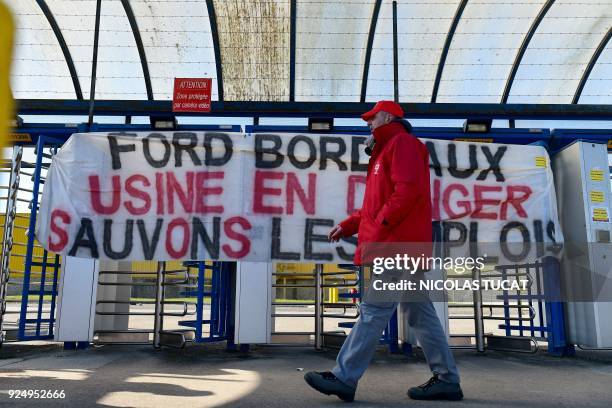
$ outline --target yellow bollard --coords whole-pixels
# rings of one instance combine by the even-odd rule
[[[339,299],[338,292],[338,288],[328,288],[328,298],[330,303],[338,303]]]

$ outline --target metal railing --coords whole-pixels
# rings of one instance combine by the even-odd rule
[[[528,281],[525,291],[517,290],[514,295],[509,295],[508,290],[492,291],[485,291],[481,288],[472,292],[472,302],[467,304],[448,304],[449,310],[449,320],[472,320],[474,324],[474,333],[450,334],[451,338],[464,338],[473,339],[475,343],[468,345],[452,345],[452,348],[463,349],[474,349],[479,352],[483,352],[488,349],[534,353],[539,349],[539,341],[546,340],[547,324],[545,320],[542,279],[541,262],[536,262],[532,264],[498,265],[489,273],[474,269],[471,279],[495,279],[499,280],[524,278]],[[473,314],[451,314],[451,309],[472,309]],[[486,322],[503,322],[487,332]],[[483,296],[494,297],[493,299],[483,300]],[[449,277],[466,278],[463,275]],[[529,335],[525,336],[526,331]]]
[[[188,268],[173,270],[166,270],[166,262],[158,262],[156,271],[139,271],[123,269],[115,270],[108,269],[100,270],[98,283],[99,293],[96,303],[96,327],[112,327],[94,330],[94,344],[151,344],[157,348],[166,345],[181,347],[188,341],[194,340],[194,329],[174,330],[168,335],[164,330],[163,320],[164,316],[181,317],[196,315],[195,303],[187,300],[165,300],[165,287],[180,285],[189,285],[190,277]],[[132,298],[136,288],[147,288],[152,288],[155,294],[153,299]],[[172,337],[176,333],[177,340],[162,342],[162,338]],[[178,306],[177,310],[166,311],[166,306]],[[151,317],[153,321],[146,322],[143,317]],[[99,289],[110,286],[110,290]],[[105,299],[106,295],[113,299]],[[104,321],[107,316],[112,318]]]
[[[173,266],[170,270],[167,262],[157,262],[155,271],[119,270],[103,270],[99,272],[99,287],[107,287],[124,288],[124,293],[119,294],[115,291],[110,291],[109,300],[99,295],[96,304],[96,315],[102,318],[108,316],[118,318],[119,322],[111,322],[115,327],[94,330],[94,344],[149,344],[159,350],[162,346],[181,348],[190,342],[215,342],[229,339],[231,303],[230,270],[223,267],[222,262],[183,262],[180,267]],[[152,289],[154,295],[150,298],[133,297],[134,292],[147,287]],[[174,288],[173,298],[168,298],[168,288]],[[108,305],[113,306],[111,310],[99,310]],[[96,326],[106,326],[99,322]],[[144,321],[149,316],[152,320]],[[210,270],[209,277],[205,275]]]
[[[38,139],[35,147],[14,146],[11,161],[3,161],[1,171],[9,174],[8,184],[0,186],[0,190],[7,192],[6,196],[2,195],[1,199],[6,201],[2,249],[1,296],[1,341],[12,340],[29,340],[52,339],[55,320],[55,302],[57,294],[57,283],[60,267],[60,257],[41,248],[36,241],[34,235],[36,220],[47,171],[54,156],[58,152],[58,140],[43,136]]]
[[[6,202],[6,208],[4,218],[2,244],[2,250],[0,262],[0,345],[5,339],[5,315],[11,311],[7,311],[7,291],[10,278],[10,262],[13,245],[13,233],[17,211],[16,203],[19,184],[19,175],[23,153],[23,147],[14,147],[12,154],[12,160],[8,161],[3,161],[1,171],[9,174],[8,185],[0,186],[1,189],[7,191]]]
[[[358,269],[350,265],[337,265],[337,270],[325,272],[324,264],[315,264],[312,272],[272,272],[275,280],[272,286],[276,291],[272,304],[273,308],[272,315],[273,320],[272,343],[278,345],[296,345],[301,346],[314,345],[315,349],[321,349],[324,345],[325,336],[337,334],[339,332],[325,332],[325,318],[352,320],[358,318],[358,304],[349,302],[340,302],[339,298],[359,298],[361,286]],[[276,323],[276,319],[306,319],[314,323],[312,330],[288,331],[276,330]],[[302,296],[310,299],[302,301],[295,301],[277,300],[278,289],[283,289],[286,297],[286,289],[313,289]],[[308,307],[309,311],[279,311],[278,307],[289,308],[301,308]],[[291,283],[285,281],[295,277]],[[279,283],[279,279],[285,279],[284,283]],[[338,293],[342,290],[347,293]],[[325,295],[327,291],[327,299]]]

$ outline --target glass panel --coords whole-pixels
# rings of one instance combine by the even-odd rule
[[[403,102],[429,102],[442,48],[458,4],[459,0],[427,2],[421,0],[399,1],[397,6],[398,22],[398,86],[399,100]],[[384,1],[379,16],[372,55],[368,83],[367,100],[393,99],[394,94],[393,71],[393,34],[392,1]]]
[[[343,0],[325,1],[310,0],[297,2],[296,55],[296,101],[359,101],[368,35],[375,1],[371,0]]]
[[[91,61],[93,53],[93,47],[96,5],[96,0],[57,0],[55,1],[47,1],[48,6],[53,14],[69,48],[80,81],[80,85],[85,99],[89,98],[91,67]]]
[[[583,90],[578,103],[583,104],[611,104],[612,78],[612,41],[609,41],[606,47],[599,57],[595,65],[592,70]]]
[[[296,101],[359,101],[367,41],[375,0],[298,0],[296,35]],[[545,0],[475,0],[468,3],[453,39],[444,70],[438,96],[438,102],[499,102],[511,67],[520,44]],[[290,0],[220,1],[215,4],[224,74],[225,100],[289,100],[289,82]],[[508,103],[569,103],[590,58],[612,23],[612,2],[599,0],[557,0],[541,23],[523,59],[510,94]],[[174,77],[213,77],[213,99],[217,100],[216,70],[212,36],[205,2],[173,0],[131,0],[147,56],[155,99],[171,99]],[[429,102],[442,47],[460,0],[402,0],[398,5],[399,53],[399,93],[401,102]],[[75,98],[74,87],[58,42],[40,8],[34,0],[7,1],[14,13],[17,25],[15,57],[11,81],[16,98]],[[99,99],[145,99],[146,95],[141,64],[130,26],[120,0],[105,0],[102,5],[97,94]],[[71,51],[85,99],[89,92],[96,0],[48,0],[48,4]],[[384,0],[379,15],[370,66],[366,100],[393,99],[392,0]],[[609,44],[594,68],[579,103],[609,104],[612,90],[612,44]]]
[[[458,26],[448,54],[439,89],[437,102],[484,103],[499,103],[513,63],[522,42],[545,1],[509,2],[505,0],[490,0],[485,2],[468,2]]]
[[[575,1],[556,1],[542,22],[524,57],[510,94],[509,103],[570,103],[583,72],[594,51],[612,23],[612,2],[603,2],[599,0],[581,1],[579,6]],[[601,88],[594,91],[590,88],[589,93],[598,95],[607,100],[599,99],[604,103],[609,103],[612,89],[609,81],[598,81]],[[609,64],[605,75],[610,79]]]
[[[70,75],[65,60],[58,42],[47,20],[34,0],[6,1],[14,15],[16,28],[11,83],[14,97],[18,99],[28,99],[32,98],[43,99],[72,99],[76,96]]]
[[[285,101],[289,100],[290,20],[290,2],[286,0],[264,0],[230,1],[214,1],[218,26],[221,57],[223,64],[224,100]]]
[[[141,64],[133,33],[124,9],[119,0],[104,0],[102,4],[100,26],[96,88],[96,99],[147,99],[146,88]],[[124,64],[123,61],[138,61],[138,63],[132,63]],[[86,80],[90,81],[89,74]]]
[[[207,9],[204,1],[177,1],[130,0],[138,24],[148,61],[154,96],[156,100],[172,100],[174,77],[213,78],[212,100],[218,100],[214,51]],[[134,63],[139,67],[138,54],[130,64]]]

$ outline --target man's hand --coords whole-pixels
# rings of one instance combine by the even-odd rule
[[[342,236],[342,227],[339,225],[337,225],[331,229],[328,235],[328,238],[330,242],[337,242]]]

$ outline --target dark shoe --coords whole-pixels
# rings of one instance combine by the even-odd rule
[[[440,380],[436,374],[429,381],[419,386],[410,388],[408,391],[408,395],[411,399],[420,400],[450,400],[457,401],[463,399],[463,393],[459,384],[460,383],[450,383]]]
[[[334,374],[330,372],[316,372],[312,371],[305,374],[304,377],[305,381],[313,388],[318,391],[327,395],[335,395],[345,402],[352,402],[354,399],[355,389],[338,380]]]

